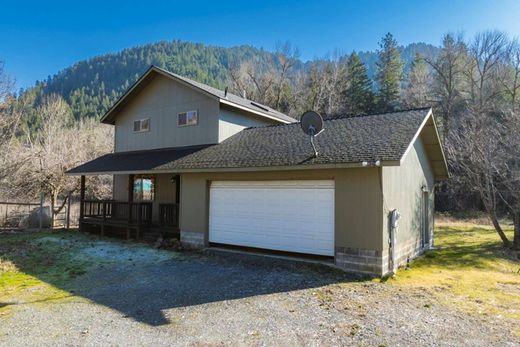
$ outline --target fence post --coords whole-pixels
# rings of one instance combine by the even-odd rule
[[[66,229],[69,230],[70,228],[70,215],[71,197],[71,192],[69,191],[67,198],[68,199],[67,202],[66,220]]]
[[[43,214],[44,196],[44,192],[40,193],[40,199],[39,216],[39,229],[40,233],[42,231],[43,223]]]

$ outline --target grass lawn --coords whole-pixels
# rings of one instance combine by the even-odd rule
[[[33,303],[40,305],[52,304],[58,300],[66,300],[74,297],[74,293],[68,290],[69,283],[75,278],[85,274],[93,268],[118,263],[123,264],[130,263],[133,258],[150,254],[159,259],[170,256],[168,251],[158,251],[146,245],[133,242],[105,239],[101,240],[97,237],[79,233],[74,231],[66,232],[54,232],[0,234],[0,316],[8,314],[14,306]]]
[[[436,249],[428,252],[423,256],[412,262],[410,270],[401,269],[388,283],[404,287],[418,287],[427,289],[440,302],[473,313],[520,319],[520,262],[515,254],[502,248],[501,243],[498,236],[492,227],[462,222],[452,222],[436,224],[435,241]],[[512,229],[507,227],[508,237],[512,238]],[[520,335],[520,326],[516,333]]]

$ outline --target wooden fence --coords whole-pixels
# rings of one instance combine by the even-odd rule
[[[45,201],[42,197],[40,202],[24,202],[0,201],[0,229],[7,230],[42,229],[48,226],[39,224],[43,222],[44,216],[39,216],[46,211],[50,212],[51,207]],[[58,214],[51,216],[50,229],[67,229],[79,226],[80,204],[79,197],[69,196],[68,200],[63,209]],[[26,225],[32,217],[33,226],[29,227]],[[54,204],[59,207],[63,201],[59,201]],[[37,226],[34,225],[34,219],[38,220]]]

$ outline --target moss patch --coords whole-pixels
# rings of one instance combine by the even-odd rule
[[[73,256],[81,246],[84,236],[71,232],[54,233],[45,232],[43,233],[24,233],[0,235],[0,316],[8,313],[15,306],[30,303],[44,303],[67,298],[73,295],[66,290],[67,282],[76,277],[86,273],[93,264],[85,260],[78,260]],[[56,242],[56,240],[65,241],[71,242]]]
[[[501,316],[520,319],[520,262],[513,253],[503,248],[497,234],[491,227],[465,223],[438,224],[435,236],[436,249],[413,261],[409,270],[402,269],[392,278],[386,282],[397,286],[422,288],[427,290],[440,302],[460,308],[468,312],[489,315]],[[512,231],[510,227],[506,231],[512,238]]]

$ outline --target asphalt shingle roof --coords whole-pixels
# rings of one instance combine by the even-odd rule
[[[313,159],[313,151],[308,136],[303,133],[299,123],[245,129],[237,134],[220,143],[157,167],[158,170],[195,169],[241,168],[327,164],[360,163],[364,161],[371,163],[378,161],[397,161],[401,159],[429,112],[430,108],[361,116],[347,116],[324,120],[324,131],[314,138],[319,156]]]
[[[82,174],[108,172],[165,172],[180,170],[197,170],[282,167],[287,166],[308,166],[324,164],[342,164],[367,162],[373,164],[378,160],[382,162],[400,160],[429,113],[430,108],[424,108],[397,112],[359,116],[346,116],[324,120],[324,131],[315,137],[315,144],[319,155],[315,159],[309,137],[303,133],[298,123],[244,129],[219,144],[129,152],[123,152],[108,154],[70,170],[68,174]]]
[[[96,173],[107,172],[120,172],[151,171],[165,164],[178,159],[207,147],[209,145],[203,145],[199,146],[195,146],[171,148],[151,150],[120,152],[107,154],[67,171],[67,174]]]

